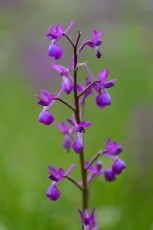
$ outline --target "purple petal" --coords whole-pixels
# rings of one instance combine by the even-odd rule
[[[68,170],[65,174],[65,176],[68,176],[73,170],[76,166],[76,164],[72,164]]]
[[[68,76],[69,69],[68,69],[65,67],[61,65],[52,64],[52,68],[58,72],[61,76]]]
[[[50,200],[54,202],[55,201],[59,199],[60,195],[60,193],[56,186],[57,185],[53,182],[51,186],[49,188],[46,195],[47,195],[47,198],[48,196]]]
[[[126,163],[125,165],[124,161],[120,160],[122,159],[116,158],[112,165],[112,169],[115,174],[119,174],[123,171],[122,170],[126,168]]]
[[[74,127],[76,127],[75,123],[71,120],[69,119],[66,120]]]
[[[64,122],[61,122],[61,124],[56,124],[56,127],[64,134],[69,134],[70,130],[68,125]]]
[[[106,91],[103,92],[99,95],[96,97],[96,103],[100,108],[104,108],[106,106],[111,105],[111,98],[108,92]]]
[[[110,181],[114,181],[116,179],[115,176],[114,172],[110,169],[108,170],[104,170],[104,175],[106,180],[112,182]]]
[[[103,84],[105,84],[107,79],[108,73],[108,69],[101,71],[98,76],[98,80]]]
[[[102,34],[102,32],[97,32],[99,31],[94,30],[92,36],[92,41],[95,45],[96,43],[101,44],[102,43],[100,37]]]
[[[63,53],[63,52],[62,48],[55,43],[56,42],[51,42],[51,43],[48,50],[48,54],[49,56],[54,58],[55,59],[60,59],[62,57]]]
[[[81,152],[82,151],[84,146],[83,143],[82,137],[78,136],[75,140],[72,146],[73,149],[77,154]]]
[[[75,21],[71,20],[67,28],[64,32],[65,34],[73,27],[74,23],[74,22]]]
[[[49,125],[53,123],[54,119],[53,115],[47,110],[43,110],[40,114],[39,116],[39,120],[38,118],[39,122],[40,122],[46,125]]]

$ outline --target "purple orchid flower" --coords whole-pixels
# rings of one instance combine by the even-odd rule
[[[108,138],[106,142],[106,151],[102,151],[102,154],[108,157],[113,158],[117,155],[121,153],[122,151],[122,144],[119,144],[118,146],[117,142],[112,142],[110,138]]]
[[[97,83],[91,87],[93,88],[97,91],[99,95],[96,98],[96,103],[98,106],[98,107],[102,109],[106,107],[107,106],[111,105],[112,101],[111,103],[111,97],[110,95],[106,89],[111,87],[114,86],[115,79],[113,79],[107,82],[108,71],[107,69],[102,71],[101,71],[98,76],[99,83]],[[88,74],[94,83],[94,81],[97,81],[93,75],[92,74],[90,70],[86,64],[85,67],[85,68]]]
[[[60,192],[56,186],[56,184],[60,183],[64,178],[65,177],[69,175],[75,167],[77,165],[73,164],[72,164],[69,169],[68,169],[66,173],[63,172],[65,171],[61,168],[57,170],[57,169],[50,165],[48,166],[49,170],[49,175],[50,173],[49,179],[51,179],[53,181],[46,194],[49,198],[51,201],[55,201],[59,199],[60,195]]]
[[[62,49],[57,43],[63,36],[65,34],[71,29],[74,23],[72,20],[69,25],[65,31],[63,29],[61,25],[59,23],[56,27],[56,29],[51,25],[49,28],[49,33],[47,34],[47,38],[51,40],[51,43],[48,50],[48,54],[49,56],[55,58],[53,59],[57,59],[56,60],[61,58],[63,54],[63,50]]]
[[[97,58],[101,58],[102,55],[98,48],[99,48],[99,47],[102,43],[102,41],[100,37],[101,37],[102,33],[103,32],[99,32],[95,30],[94,30],[92,34],[92,40],[90,40],[86,41],[86,45],[90,46],[91,48],[97,51],[97,56],[96,54]]]
[[[92,123],[88,121],[86,122],[81,122],[78,124],[76,124],[76,122],[69,119],[67,119],[70,124],[74,127],[73,130],[73,134],[76,133],[77,133],[77,137],[74,141],[72,145],[73,150],[77,153],[79,153],[83,150],[84,146],[83,141],[83,133],[84,133],[86,128],[90,126]]]
[[[47,110],[56,102],[52,99],[54,99],[54,95],[49,93],[49,92],[45,90],[41,90],[41,96],[35,96],[39,99],[38,102],[39,105],[43,106],[43,109],[39,116],[38,121],[42,123],[47,126],[52,124],[54,121],[54,116]],[[63,88],[61,88],[61,89],[57,95],[56,97],[60,97],[63,92]]]
[[[64,146],[69,152],[70,150],[71,145],[72,131],[69,127],[65,122],[61,122],[61,124],[57,124],[56,126],[64,135]]]
[[[95,209],[94,208],[92,212],[90,216],[89,213],[87,209],[86,210],[85,208],[84,213],[80,210],[78,210],[82,220],[82,224],[84,228],[84,230],[97,230],[96,223],[95,213]]]
[[[67,34],[68,31],[73,27],[74,23],[74,21],[70,21],[70,22],[66,30],[64,30],[62,26],[59,24],[58,23],[55,30],[53,26],[54,25],[50,25],[49,29],[49,33],[46,35],[50,40],[54,40],[54,39],[58,40],[62,38],[63,34]]]
[[[62,85],[64,90],[67,94],[70,94],[73,89],[73,80],[70,73],[70,70],[61,65],[52,64],[52,68],[58,72],[62,77],[63,79]]]

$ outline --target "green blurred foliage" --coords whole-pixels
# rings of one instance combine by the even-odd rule
[[[87,49],[82,56],[82,60],[86,61],[88,56],[88,64],[95,76],[104,68],[109,68],[109,79],[117,78],[116,86],[110,90],[113,105],[103,110],[99,110],[94,103],[94,97],[88,100],[84,119],[93,121],[93,125],[86,133],[85,141],[86,145],[85,150],[88,161],[100,148],[105,147],[105,141],[108,136],[119,142],[124,142],[124,152],[122,157],[127,163],[127,170],[113,183],[107,183],[101,177],[92,183],[91,203],[90,208],[96,207],[97,218],[100,229],[109,230],[136,230],[153,230],[153,214],[152,210],[153,196],[152,141],[153,131],[153,87],[152,42],[153,34],[151,29],[153,5],[151,1],[114,1],[90,1],[78,2],[66,0],[67,7],[63,8],[62,1],[27,1],[17,0],[13,2],[2,1],[0,12],[1,41],[0,48],[1,75],[0,82],[1,103],[0,128],[1,135],[0,142],[0,225],[0,230],[65,229],[75,230],[80,229],[80,220],[77,210],[81,205],[81,193],[68,181],[64,181],[59,185],[62,195],[58,202],[52,203],[46,198],[45,194],[50,183],[48,179],[47,166],[49,164],[67,169],[71,163],[76,162],[79,169],[79,160],[77,155],[72,152],[67,154],[62,146],[63,137],[54,125],[46,127],[36,121],[41,108],[37,105],[34,95],[39,93],[39,88],[45,88],[56,93],[60,87],[60,78],[53,75],[50,65],[51,61],[47,55],[47,48],[49,43],[44,36],[50,23],[56,23],[61,22],[65,28],[71,19],[75,19],[75,30],[71,33],[74,38],[79,25],[85,39],[90,38],[92,27],[103,31],[102,60],[97,60],[93,50]],[[57,103],[51,109],[58,123],[62,120],[71,117],[71,112],[61,104]],[[69,66],[71,51],[67,44],[67,40],[63,42],[66,58],[62,63]],[[72,175],[80,181],[80,175],[76,168]],[[81,80],[86,74],[82,68],[79,76]]]

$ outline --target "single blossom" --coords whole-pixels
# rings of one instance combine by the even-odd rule
[[[57,24],[56,29],[54,29],[53,25],[50,25],[49,30],[49,32],[46,36],[51,40],[57,39],[58,40],[62,38],[63,34],[67,34],[70,29],[71,29],[74,24],[74,21],[70,21],[70,22],[67,28],[64,30],[61,24]]]
[[[101,58],[102,55],[100,51],[99,52],[99,47],[102,43],[102,41],[100,37],[101,37],[102,33],[103,32],[99,32],[96,30],[94,30],[92,34],[92,40],[85,41],[87,42],[85,43],[93,49],[97,51],[97,58]]]
[[[59,183],[64,179],[64,177],[68,176],[72,171],[75,167],[77,165],[73,164],[72,164],[69,169],[68,169],[66,173],[63,172],[65,171],[61,168],[57,170],[57,169],[50,165],[48,166],[49,172],[50,176],[49,174],[49,179],[52,180],[52,183],[48,190],[46,194],[48,198],[52,201],[55,201],[59,199],[60,195],[60,192],[56,186]]]
[[[108,138],[106,142],[106,151],[102,151],[102,155],[103,153],[106,157],[107,156],[111,158],[115,158],[114,157],[122,152],[122,144],[117,144],[117,142],[112,142],[110,138]]]
[[[53,59],[57,59],[56,60],[61,58],[63,54],[63,50],[62,49],[57,43],[63,36],[65,34],[70,30],[74,23],[72,20],[69,25],[65,31],[59,23],[56,27],[56,28],[55,30],[52,24],[49,28],[49,33],[47,34],[47,38],[51,40],[51,43],[48,50],[48,54],[49,56],[55,58]]]
[[[77,137],[74,141],[72,145],[73,150],[77,153],[79,153],[83,150],[84,146],[83,141],[83,133],[85,133],[85,129],[91,125],[92,123],[88,121],[86,122],[80,122],[78,125],[76,122],[69,119],[67,119],[69,123],[73,126],[73,130],[72,132],[73,134],[77,133]]]
[[[94,208],[90,216],[90,213],[89,215],[88,209],[85,209],[83,213],[81,210],[78,210],[81,217],[83,228],[84,226],[84,230],[97,230],[96,221],[95,213],[95,209]]]
[[[43,108],[43,109],[40,114],[38,120],[40,122],[47,126],[52,124],[54,121],[54,116],[47,110],[56,102],[52,99],[54,99],[54,95],[49,93],[48,91],[41,89],[41,96],[37,96],[36,94],[36,96],[38,99],[38,104],[44,107]],[[63,88],[61,88],[61,89],[57,95],[56,97],[60,97],[63,92]]]
[[[62,82],[62,86],[64,90],[67,94],[71,93],[71,92],[73,89],[73,82],[70,72],[70,70],[65,67],[61,65],[52,64],[52,68],[58,72],[62,77],[63,81]]]

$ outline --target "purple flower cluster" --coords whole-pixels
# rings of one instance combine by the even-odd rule
[[[107,139],[106,144],[106,150],[101,150],[89,161],[85,161],[84,150],[84,139],[83,137],[88,127],[92,125],[92,122],[88,121],[84,121],[85,102],[88,97],[96,93],[95,103],[101,110],[112,104],[112,101],[108,89],[115,85],[116,79],[108,80],[108,68],[99,72],[97,79],[93,76],[86,62],[78,63],[79,56],[85,47],[87,46],[96,51],[96,55],[98,59],[102,57],[102,55],[99,48],[102,43],[102,32],[98,32],[95,28],[93,31],[91,40],[87,40],[81,44],[79,48],[78,47],[81,35],[80,31],[78,31],[78,35],[75,43],[68,34],[68,33],[75,23],[72,20],[65,31],[59,23],[55,28],[51,24],[47,37],[51,42],[48,51],[48,56],[56,60],[62,58],[63,54],[63,49],[58,44],[61,39],[66,38],[72,47],[73,49],[73,53],[69,69],[62,65],[56,64],[51,65],[52,69],[56,71],[62,78],[61,88],[57,95],[50,93],[46,90],[42,89],[39,96],[36,96],[38,100],[38,104],[43,107],[38,120],[45,125],[49,126],[55,121],[54,117],[49,110],[57,100],[58,101],[63,104],[72,111],[71,119],[68,118],[67,121],[63,121],[59,124],[56,123],[56,126],[64,136],[64,141],[63,146],[68,152],[73,151],[80,157],[81,175],[82,177],[79,183],[70,176],[70,174],[76,165],[72,164],[68,171],[64,172],[63,168],[57,169],[50,165],[48,166],[49,172],[49,178],[52,182],[47,192],[47,197],[52,201],[58,200],[60,196],[60,192],[57,185],[65,179],[69,180],[81,190],[82,194],[82,211],[79,209],[80,214],[84,230],[97,230],[97,227],[95,215],[95,208],[89,215],[88,206],[89,199],[88,199],[90,184],[92,180],[101,175],[103,175],[106,181],[114,181],[119,174],[126,168],[126,164],[118,156],[122,151],[122,145],[118,145],[117,142],[112,142],[110,138]],[[82,65],[84,67],[88,75],[85,79],[85,85],[78,83],[77,72]],[[106,156],[112,159],[112,166],[108,169],[104,169],[102,163],[97,159],[102,156]],[[63,93],[70,95],[73,93],[74,102],[73,105],[61,98]]]

